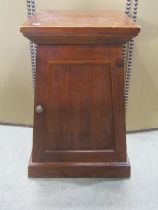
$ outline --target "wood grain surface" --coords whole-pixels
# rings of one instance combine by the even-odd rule
[[[37,50],[35,96],[34,109],[33,149],[28,171],[30,177],[130,177],[130,165],[127,158],[126,145],[124,91],[124,61],[122,44],[138,34],[140,30],[140,26],[135,23],[121,11],[41,11],[31,17],[31,19],[21,26],[21,31],[24,36],[38,44]],[[43,108],[43,112],[39,113],[35,110],[39,105]]]
[[[23,32],[27,30],[29,29],[27,28],[33,27],[35,31],[36,29],[41,28],[43,32],[47,30],[49,27],[53,32],[54,28],[56,28],[60,29],[64,28],[68,30],[72,28],[84,28],[85,30],[89,30],[89,28],[101,28],[104,30],[109,29],[120,30],[125,31],[129,29],[138,30],[140,29],[140,26],[125,15],[124,12],[115,10],[109,11],[105,10],[95,11],[94,10],[90,11],[53,11],[49,10],[51,11],[42,11],[38,12],[35,14],[27,21],[21,26],[21,31]]]
[[[101,44],[122,43],[126,42],[133,37],[137,35],[140,30],[140,26],[133,21],[122,12],[120,11],[104,11],[44,11],[38,12],[34,15],[20,27],[21,32],[28,38],[34,42],[40,44],[97,44]]]

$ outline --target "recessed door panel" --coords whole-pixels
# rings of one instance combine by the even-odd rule
[[[110,63],[102,63],[91,61],[72,61],[60,61],[49,62],[48,66],[49,70],[48,86],[49,91],[47,92],[48,96],[48,109],[46,114],[47,124],[47,129],[50,133],[46,139],[46,150],[86,150],[113,149],[114,145],[112,128],[113,126],[112,105],[111,86],[111,78]]]

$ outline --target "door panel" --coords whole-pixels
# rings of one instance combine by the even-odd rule
[[[49,76],[48,86],[49,91],[47,92],[48,104],[49,109],[46,114],[48,135],[46,139],[46,150],[86,150],[113,149],[114,147],[112,128],[113,128],[112,103],[111,92],[111,78],[110,63],[90,61],[50,61],[48,66]]]

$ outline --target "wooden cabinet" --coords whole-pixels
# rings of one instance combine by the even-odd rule
[[[122,44],[138,34],[140,27],[120,11],[41,11],[33,16],[26,23],[21,26],[21,32],[29,39],[38,44],[37,51],[37,63],[35,93],[35,97],[33,137],[33,147],[31,159],[29,165],[29,177],[126,177],[130,176],[130,166],[126,153],[125,120],[124,95],[124,68]]]

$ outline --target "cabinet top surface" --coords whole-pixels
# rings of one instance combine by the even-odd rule
[[[76,11],[72,10],[70,11],[42,11],[38,12],[35,14],[27,21],[20,27],[22,33],[23,32],[37,32],[40,28],[40,32],[47,32],[47,30],[52,31],[53,33],[53,29],[68,29],[80,29],[89,28],[97,30],[98,29],[104,29],[123,30],[140,30],[140,26],[134,22],[124,14],[124,12],[116,10],[108,11],[101,10],[95,11],[96,10],[88,11]]]

